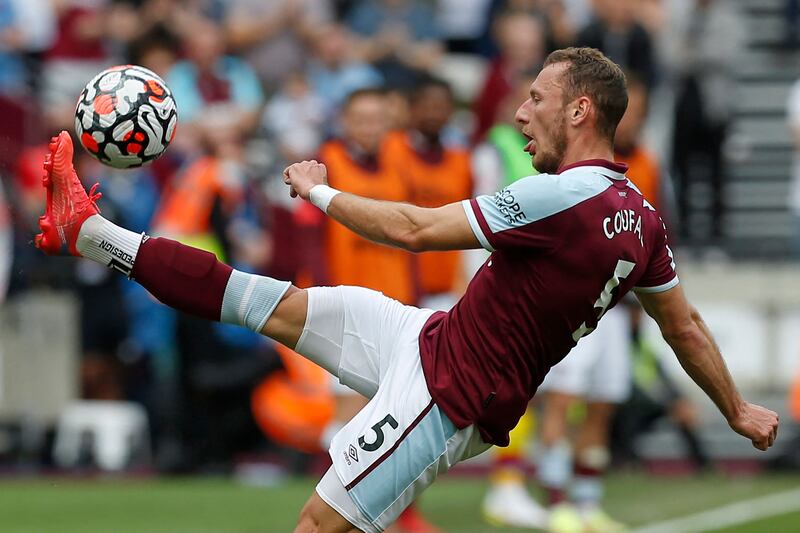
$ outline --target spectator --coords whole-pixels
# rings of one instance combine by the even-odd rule
[[[262,120],[263,126],[277,145],[280,155],[280,160],[276,167],[282,169],[296,161],[313,158],[321,144],[325,123],[325,107],[321,97],[310,88],[303,74],[296,71],[288,76],[281,89],[270,101],[265,109]]]
[[[595,19],[576,36],[576,45],[593,47],[600,50],[624,69],[632,72],[642,78],[649,89],[655,85],[657,74],[652,38],[636,17],[636,0],[595,0]]]
[[[313,54],[307,70],[307,78],[314,91],[325,103],[327,117],[333,119],[338,113],[340,107],[350,93],[358,89],[383,86],[383,77],[374,67],[357,59],[353,53],[353,38],[345,26],[337,24],[330,24],[320,28],[313,34]]]
[[[546,48],[548,52],[560,48],[572,45],[578,30],[586,26],[590,20],[590,10],[587,6],[587,0],[493,0],[489,18],[494,19],[499,13],[512,12],[526,13],[540,18],[544,25],[546,37]]]
[[[38,79],[32,74],[38,74],[37,70],[28,71],[33,62],[31,58],[50,46],[55,33],[55,17],[49,0],[0,0],[0,118],[0,138],[4,139],[0,147],[0,168],[12,168],[19,154],[24,148],[25,143],[39,134],[37,126],[40,122],[30,89],[37,87]]]
[[[268,92],[275,90],[286,75],[295,70],[303,68],[306,57],[306,47],[310,41],[315,29],[320,25],[331,21],[333,17],[333,9],[330,0],[230,0],[228,4],[225,28],[228,43],[232,50],[243,53],[245,58],[265,84]]]
[[[489,15],[491,0],[436,0],[436,20],[448,52],[463,53],[480,53],[481,39],[484,33]]]
[[[341,115],[342,137],[323,144],[320,150],[320,160],[327,165],[329,182],[339,189],[381,200],[404,201],[409,200],[409,192],[396,167],[391,165],[387,157],[386,135],[388,131],[388,118],[384,112],[385,98],[383,91],[375,89],[366,89],[353,92],[346,102]],[[360,284],[383,292],[387,295],[402,302],[411,303],[416,302],[416,292],[411,273],[411,255],[404,251],[367,242],[336,222],[328,221],[326,229],[326,246],[328,277],[327,282],[333,284]],[[368,270],[361,267],[367,264],[372,265]]]
[[[224,43],[222,30],[209,19],[197,19],[188,33],[183,37],[183,45],[187,59],[176,64],[170,71],[166,80],[173,92],[179,111],[179,119],[184,126],[183,135],[174,143],[189,152],[204,144],[221,149],[221,142],[228,149],[235,150],[245,135],[253,131],[257,125],[263,99],[261,87],[255,72],[242,60],[233,56],[224,55]]]
[[[414,86],[420,71],[430,71],[439,61],[443,47],[439,41],[440,35],[435,23],[435,13],[419,0],[378,0],[373,2],[363,1],[356,6],[349,15],[347,21],[350,28],[360,39],[359,46],[362,57],[375,64],[384,77],[388,87],[407,89]]]
[[[212,19],[216,11],[208,2],[177,2],[173,0],[113,0],[107,14],[108,27],[114,30],[108,34],[111,46],[120,48],[116,51],[120,56],[125,48],[138,41],[142,41],[144,37],[165,30],[179,35],[183,35],[190,31],[195,19],[200,16],[206,16]]]
[[[523,75],[527,80],[527,73],[540,68],[545,56],[545,36],[543,24],[540,19],[530,14],[510,12],[500,16],[494,23],[494,33],[499,46],[499,53],[492,61],[483,87],[475,104],[477,120],[473,141],[477,142],[482,139],[488,129],[496,122],[499,105],[512,90]]]
[[[29,84],[29,80],[24,57],[26,53],[40,52],[50,45],[55,33],[55,21],[54,14],[49,2],[42,0],[0,0],[0,95],[20,96]]]
[[[163,25],[155,25],[148,31],[143,33],[136,39],[130,42],[127,48],[127,57],[132,64],[141,65],[151,70],[163,78],[167,77],[170,71],[178,59],[179,39]]]
[[[75,103],[85,84],[101,70],[109,65],[110,59],[106,53],[103,41],[107,31],[106,18],[107,1],[103,0],[82,1],[78,0],[60,0],[53,3],[57,20],[57,30],[55,40],[45,55],[42,71],[41,97],[44,112],[49,115],[49,121],[59,129],[72,129]]]
[[[734,66],[742,51],[742,37],[745,33],[740,16],[735,7],[728,2],[709,0],[696,0],[687,12],[675,11],[671,19],[670,47],[667,51],[677,83],[672,163],[678,184],[679,231],[683,237],[688,237],[692,226],[690,194],[691,185],[699,181],[708,181],[711,185],[711,240],[716,242],[722,235],[722,226],[725,171],[723,148],[731,120],[735,87]]]
[[[454,106],[452,90],[446,82],[431,78],[423,81],[413,90],[409,98],[410,118],[411,122],[409,130],[392,132],[387,140],[388,152],[401,177],[410,188],[410,202],[425,207],[436,207],[470,198],[472,191],[472,178],[468,153],[463,148],[446,145],[445,131],[452,116]],[[462,268],[462,254],[458,252],[431,252],[415,255],[421,294],[420,304],[424,307],[443,310],[449,310],[461,296],[464,286]]]

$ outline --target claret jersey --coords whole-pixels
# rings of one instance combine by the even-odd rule
[[[485,442],[503,446],[508,444],[508,432],[515,426],[548,370],[565,356],[582,336],[591,333],[600,318],[629,291],[656,292],[668,290],[678,284],[672,253],[667,244],[665,227],[655,210],[625,176],[626,166],[602,160],[587,160],[565,168],[557,174],[543,174],[522,179],[497,193],[462,202],[475,236],[491,254],[471,282],[464,296],[450,312],[433,314],[420,333],[420,353],[428,387],[435,402],[459,428],[476,423]]]

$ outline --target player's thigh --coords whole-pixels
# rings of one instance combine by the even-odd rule
[[[618,404],[624,402],[630,394],[632,365],[630,327],[630,319],[627,310],[623,308],[613,308],[602,319],[596,332],[591,335],[596,335],[597,355],[588,374],[588,382],[585,394],[587,401],[596,402]]]
[[[359,287],[341,286],[337,287],[315,287],[308,290],[308,316],[301,336],[297,344],[297,351],[313,360],[328,360],[327,370],[338,377],[342,384],[367,397],[374,395],[393,358],[398,346],[416,339],[431,311],[404,305],[377,292]]]
[[[368,532],[381,531],[394,522],[401,512],[440,475],[456,463],[486,450],[489,446],[483,442],[474,426],[459,430],[433,402],[427,388],[418,353],[418,343],[414,341],[400,345],[375,396],[333,439],[330,451],[336,478],[341,484],[331,487],[322,483],[318,488],[319,495],[333,507],[352,517],[352,521],[358,528]]]

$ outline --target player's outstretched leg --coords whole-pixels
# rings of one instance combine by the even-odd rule
[[[72,140],[66,131],[51,141],[44,167],[43,184],[47,193],[46,213],[38,220],[42,231],[35,239],[35,245],[50,255],[71,255],[85,257],[117,270],[140,283],[162,302],[177,309],[203,318],[240,325],[269,336],[290,347],[295,346],[305,324],[308,294],[287,282],[237,271],[215,259],[215,255],[163,238],[149,238],[117,226],[101,216],[95,203],[100,197],[95,185],[87,194],[72,165],[73,151]],[[336,375],[338,367],[338,360],[315,360],[320,365]],[[334,353],[330,355],[334,359],[340,354]]]

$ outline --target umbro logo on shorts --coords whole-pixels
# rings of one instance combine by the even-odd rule
[[[348,449],[347,453],[344,454],[347,464],[350,465],[352,464],[350,459],[352,458],[353,460],[357,462],[359,461],[357,451],[357,449],[351,444]]]

